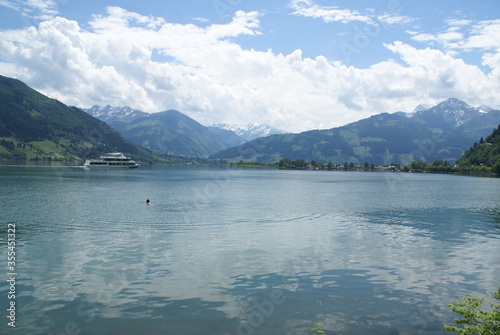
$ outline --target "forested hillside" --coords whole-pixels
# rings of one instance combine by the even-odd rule
[[[105,152],[120,151],[140,160],[149,160],[154,157],[153,153],[126,140],[116,131],[103,122],[94,118],[76,107],[69,107],[58,101],[47,97],[32,89],[17,79],[0,76],[0,159],[15,160],[73,160],[97,157]]]
[[[337,163],[352,162],[359,164],[366,162],[382,165],[393,163],[406,164],[418,159],[422,159],[431,162],[435,160],[446,160],[454,162],[469,147],[472,140],[466,136],[457,132],[437,128],[414,117],[409,117],[403,113],[382,113],[344,126],[327,130],[314,130],[296,134],[287,134],[275,135],[255,140],[234,148],[222,151],[209,158],[216,159],[222,159],[235,162],[240,160],[264,163],[272,163],[284,158],[293,160],[302,159],[306,161],[331,162]],[[432,151],[427,147],[432,143]]]
[[[485,167],[492,168],[494,172],[500,175],[500,124],[493,132],[493,133],[484,139],[482,138],[477,142],[474,143],[473,147],[466,151],[462,157],[457,161],[457,165],[461,167],[468,167],[472,168],[477,167]]]

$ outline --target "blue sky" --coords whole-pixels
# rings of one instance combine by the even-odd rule
[[[92,104],[122,106],[127,105],[150,113],[174,108],[207,125],[223,122],[235,124],[254,122],[265,123],[290,131],[331,128],[382,112],[411,111],[418,104],[435,104],[450,97],[456,97],[474,105],[484,104],[500,109],[500,4],[499,0],[469,1],[438,1],[390,0],[364,1],[289,0],[266,1],[234,0],[135,1],[129,0],[0,0],[0,74],[20,79],[41,92],[71,105],[89,108]]]

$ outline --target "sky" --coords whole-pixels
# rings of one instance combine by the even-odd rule
[[[437,0],[338,0],[178,0],[0,0],[0,74],[18,79],[44,94],[70,105],[86,108],[96,105],[127,106],[150,113],[175,109],[208,126],[217,123],[241,124],[263,123],[291,132],[338,127],[379,113],[410,112],[419,104],[432,106],[451,97],[463,100],[473,106],[486,105],[500,110],[500,1]]]

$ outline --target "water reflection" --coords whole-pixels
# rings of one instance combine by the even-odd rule
[[[500,229],[500,208],[490,208],[485,211],[486,218],[487,217],[489,222],[493,225],[494,228],[499,229]],[[491,237],[498,236],[499,235],[493,234],[494,236]]]
[[[270,296],[269,290],[282,289],[287,299],[286,314],[293,307],[308,310],[312,317],[321,312],[335,313],[338,309],[349,315],[361,307],[363,318],[374,318],[382,307],[393,310],[393,321],[397,320],[417,302],[425,302],[428,308],[442,313],[441,308],[455,299],[464,284],[476,285],[476,290],[485,290],[495,283],[500,274],[497,267],[484,267],[479,264],[498,264],[499,245],[493,246],[480,236],[472,235],[458,249],[449,247],[446,241],[436,239],[436,235],[410,225],[374,224],[361,217],[355,219],[357,224],[353,225],[353,217],[335,216],[325,217],[315,220],[290,220],[278,226],[256,229],[247,224],[205,226],[172,233],[161,228],[141,227],[114,233],[108,232],[105,237],[89,232],[66,231],[63,238],[48,253],[46,244],[41,241],[27,249],[29,255],[45,254],[44,258],[27,258],[22,267],[30,269],[33,298],[52,304],[75,301],[83,296],[90,301],[103,303],[105,307],[99,308],[99,317],[108,319],[153,317],[163,303],[155,307],[151,303],[153,297],[167,301],[188,301],[198,299],[224,314],[225,318],[240,318],[252,308],[247,299]],[[445,284],[446,292],[435,295],[433,290]],[[477,273],[481,273],[482,282],[477,281]]]
[[[145,334],[172,333],[235,334],[249,329],[259,334],[302,334],[317,320],[326,324],[327,329],[350,334],[413,333],[418,330],[440,334],[442,323],[452,319],[446,306],[463,293],[490,294],[500,276],[500,246],[498,242],[498,189],[492,183],[455,185],[457,180],[442,176],[421,176],[378,178],[376,174],[303,173],[298,171],[272,171],[204,169],[154,169],[129,172],[72,170],[59,174],[25,170],[18,175],[2,176],[0,182],[10,190],[10,205],[5,212],[6,220],[16,220],[23,231],[19,267],[24,270],[21,286],[20,313],[31,317],[19,319],[19,326],[34,333],[62,331],[70,320],[87,333],[108,334],[113,331],[125,334]],[[402,192],[415,195],[412,202],[398,195]],[[5,297],[6,283],[0,283],[0,293]],[[461,202],[457,204],[455,192],[461,192]],[[150,207],[144,204],[146,197],[153,199]],[[443,189],[451,192],[443,201]],[[481,187],[481,193],[469,191]],[[425,189],[426,197],[418,193]]]

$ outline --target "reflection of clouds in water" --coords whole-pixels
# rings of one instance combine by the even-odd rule
[[[343,273],[352,275],[373,286],[371,294],[374,299],[416,304],[427,298],[433,306],[443,306],[457,298],[462,284],[473,284],[486,293],[493,287],[500,276],[499,263],[500,245],[495,245],[490,238],[466,233],[461,244],[445,242],[423,224],[414,226],[408,214],[400,220],[390,217],[372,218],[362,215],[334,215],[318,215],[314,218],[286,218],[281,222],[257,224],[235,218],[236,224],[201,225],[174,232],[141,224],[138,228],[100,234],[79,231],[63,233],[67,237],[56,245],[42,263],[37,254],[47,247],[39,244],[30,246],[26,251],[25,266],[29,267],[35,298],[47,301],[72,301],[82,294],[90,301],[98,302],[106,306],[99,312],[106,317],[119,317],[132,306],[140,306],[152,303],[145,300],[152,297],[163,298],[158,301],[158,309],[170,301],[197,299],[218,304],[216,308],[230,317],[241,315],[249,306],[238,292],[256,291],[277,288],[292,294],[300,294],[306,287],[324,292],[335,291],[338,296],[348,297],[354,293],[344,289]],[[264,275],[276,274],[281,280],[273,281]],[[450,290],[442,290],[443,284]],[[482,280],[476,283],[478,275]]]
[[[229,317],[238,320],[230,332],[255,309],[255,303],[269,299],[273,288],[285,293],[286,303],[276,307],[272,319],[283,320],[290,334],[297,333],[303,322],[319,319],[339,332],[356,324],[370,330],[373,322],[383,325],[400,320],[421,327],[429,320],[441,320],[447,305],[464,293],[488,294],[496,286],[500,267],[498,238],[493,228],[499,212],[483,213],[482,208],[492,208],[496,199],[472,201],[470,206],[454,202],[453,196],[442,202],[438,176],[384,174],[387,178],[372,178],[376,174],[309,173],[297,171],[270,171],[276,179],[269,186],[261,171],[207,173],[201,169],[197,180],[166,173],[160,176],[169,180],[168,188],[154,180],[146,183],[135,173],[122,184],[109,178],[84,180],[101,192],[90,194],[79,184],[60,183],[60,189],[52,190],[49,210],[56,206],[54,224],[42,215],[24,226],[22,268],[28,269],[24,297],[36,300],[22,304],[22,310],[48,320],[60,315],[72,319],[83,301],[98,317],[84,330],[98,330],[106,320],[118,324],[125,319],[170,317],[174,320],[196,320],[197,309],[219,318]],[[445,184],[464,194],[465,186]],[[64,190],[79,197],[78,201],[65,195]],[[143,200],[152,197],[153,204],[146,207]],[[131,186],[136,194],[123,194]],[[113,198],[107,191],[121,194]]]

